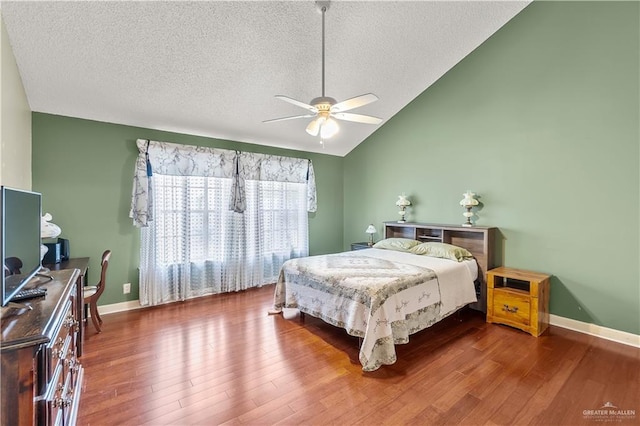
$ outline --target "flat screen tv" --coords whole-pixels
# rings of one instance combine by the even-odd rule
[[[1,256],[3,263],[2,285],[1,289],[2,295],[2,307],[7,304],[41,268],[41,194],[34,192],[14,189],[2,186],[1,191]]]

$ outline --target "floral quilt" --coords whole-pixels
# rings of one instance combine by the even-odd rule
[[[450,312],[441,312],[441,289],[436,271],[423,266],[402,262],[376,255],[379,250],[370,249],[342,253],[293,259],[286,262],[281,269],[274,296],[274,308],[278,311],[284,308],[295,308],[346,330],[348,334],[363,338],[359,358],[364,371],[373,371],[381,366],[396,363],[395,344],[407,343],[410,335],[430,326]],[[475,301],[473,282],[469,280],[473,297],[467,296],[461,305]]]

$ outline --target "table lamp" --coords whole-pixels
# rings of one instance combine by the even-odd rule
[[[398,221],[398,223],[404,223],[406,222],[405,217],[406,211],[405,211],[407,207],[411,205],[411,203],[405,195],[403,192],[403,194],[398,196],[398,201],[397,199],[396,204],[399,208],[400,206],[400,211],[397,213],[402,217]]]
[[[58,237],[61,233],[61,228],[57,225],[50,222],[52,219],[52,214],[46,213],[41,219],[41,239],[50,238],[54,238]],[[41,261],[48,251],[48,247],[41,243]]]
[[[365,232],[369,234],[369,242],[368,244],[370,247],[373,246],[374,242],[373,241],[373,234],[377,233],[377,231],[374,225],[372,224],[370,224],[365,231]]]
[[[468,220],[461,226],[468,227],[472,227],[473,223],[471,221],[471,217],[475,214],[471,211],[473,207],[479,204],[478,200],[474,198],[476,194],[470,191],[468,191],[462,195],[465,197],[458,203],[467,210],[462,214]]]

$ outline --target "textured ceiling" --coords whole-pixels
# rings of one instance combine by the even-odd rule
[[[326,94],[339,101],[369,92],[376,94],[380,100],[350,112],[377,116],[385,120],[378,126],[340,121],[340,133],[320,146],[319,139],[304,132],[309,118],[265,124],[263,120],[306,113],[303,109],[277,99],[273,95],[285,95],[307,103],[321,94],[321,16],[312,1],[270,1],[82,2],[17,2],[3,1],[1,11],[32,111],[273,146],[342,156],[348,153],[520,11],[530,2],[498,1],[332,2],[326,16]]]

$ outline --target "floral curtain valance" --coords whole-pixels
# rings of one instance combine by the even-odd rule
[[[243,212],[245,207],[244,180],[258,180],[303,183],[307,184],[307,212],[315,212],[317,208],[315,178],[311,160],[220,149],[138,139],[136,143],[139,151],[135,169],[130,215],[135,226],[144,227],[152,220],[153,194],[152,177],[154,173],[165,175],[219,177],[233,179],[229,208],[237,212]]]

